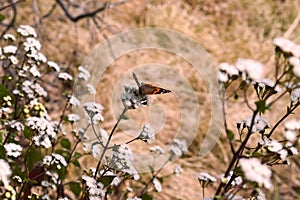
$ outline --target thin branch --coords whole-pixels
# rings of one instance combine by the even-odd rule
[[[13,12],[13,16],[11,20],[8,25],[7,25],[5,30],[3,32],[0,37],[1,40],[6,33],[7,33],[10,28],[12,28],[15,22],[17,13],[16,4],[17,3],[19,2],[13,2],[10,0],[12,2],[8,5],[12,7]]]
[[[0,8],[0,12],[1,11],[9,7],[13,7],[14,6],[18,3],[22,1],[23,0],[18,0],[14,2],[12,2],[9,4]]]
[[[97,8],[93,11],[77,15],[78,16],[73,16],[69,11],[62,1],[63,0],[56,0],[57,4],[61,7],[65,14],[72,22],[76,22],[84,18],[91,17],[93,17],[99,13],[104,11],[108,8],[118,6],[123,4],[127,2],[129,0],[124,0],[119,2],[113,3],[108,2],[104,2],[102,6],[98,8]]]

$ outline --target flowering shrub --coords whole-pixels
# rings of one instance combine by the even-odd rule
[[[1,199],[103,199],[117,194],[119,189],[123,194],[121,187],[123,182],[130,179],[139,180],[140,176],[133,164],[134,158],[129,143],[140,140],[150,144],[155,138],[155,132],[149,124],[145,124],[140,133],[134,138],[121,144],[112,144],[111,139],[119,123],[128,109],[136,109],[141,106],[146,106],[150,101],[149,97],[140,93],[137,86],[125,86],[125,91],[120,98],[123,102],[125,108],[109,135],[104,129],[95,127],[105,119],[102,115],[104,107],[96,102],[83,102],[69,91],[57,92],[57,94],[62,94],[61,99],[66,99],[65,105],[59,105],[61,112],[58,118],[53,119],[48,111],[53,106],[48,103],[54,94],[47,91],[63,90],[63,84],[68,81],[72,81],[73,77],[69,74],[62,71],[61,67],[53,61],[49,61],[41,52],[41,43],[36,39],[37,35],[32,27],[22,24],[17,31],[17,35],[7,34],[4,37],[6,45],[0,48],[1,79],[0,86],[1,121],[0,142],[0,193]],[[140,191],[134,191],[135,197],[131,195],[128,199],[137,199],[146,195],[150,197],[147,193],[151,184],[158,192],[162,190],[161,179],[151,166],[148,167],[153,171],[150,179]],[[186,143],[182,139],[175,138],[174,143],[170,144],[170,158],[166,161],[171,161],[187,151]],[[79,115],[71,112],[71,107],[77,107],[82,105],[89,118],[89,123],[85,129],[75,127],[74,123],[81,120]],[[98,158],[98,165],[85,171],[81,170],[80,158],[90,155]],[[96,141],[90,145],[84,142],[84,151],[80,149],[78,144],[87,139],[85,134],[91,128],[96,137]],[[89,80],[91,76],[88,70],[81,65],[78,69],[78,80],[85,81]],[[165,154],[166,152],[157,145],[148,150],[154,154]],[[85,84],[86,90],[91,94],[95,94],[96,90],[91,84]],[[182,174],[182,168],[176,166],[174,174]],[[81,173],[73,177],[74,166]],[[168,163],[162,164],[161,169]]]
[[[123,104],[123,110],[110,133],[98,126],[104,121],[103,112],[105,107],[95,102],[85,102],[70,91],[66,90],[56,94],[62,94],[61,99],[65,99],[65,105],[59,105],[60,112],[57,118],[52,118],[54,114],[50,112],[52,105],[48,102],[55,94],[47,91],[63,90],[63,84],[74,80],[71,75],[63,71],[59,65],[49,60],[41,53],[42,45],[37,39],[37,34],[31,26],[21,25],[17,30],[17,35],[7,34],[3,37],[5,45],[0,47],[1,78],[0,83],[1,124],[0,131],[0,191],[1,199],[110,199],[120,196],[129,199],[151,199],[152,192],[161,192],[163,188],[163,177],[159,174],[166,165],[188,152],[187,142],[180,138],[174,138],[166,150],[158,146],[150,146],[149,150],[154,158],[164,154],[166,158],[157,169],[149,164],[150,178],[146,181],[141,181],[141,175],[134,166],[135,158],[129,145],[138,140],[151,144],[155,139],[155,131],[149,124],[145,124],[136,137],[118,144],[113,143],[112,139],[120,121],[126,119],[125,113],[131,109],[138,109],[142,106],[148,106],[151,100],[146,92],[140,91],[146,84],[140,83],[134,73],[133,77],[137,85],[124,85],[124,93],[119,97]],[[275,50],[275,70],[273,79],[263,79],[263,64],[250,59],[240,59],[233,65],[226,63],[220,64],[219,79],[220,85],[224,85],[224,117],[227,110],[225,103],[232,98],[236,101],[241,98],[252,114],[236,122],[236,131],[230,130],[228,119],[225,117],[224,125],[232,155],[232,159],[228,165],[224,174],[217,178],[205,172],[201,172],[198,176],[199,184],[203,197],[205,188],[212,184],[219,184],[215,195],[215,199],[230,199],[239,195],[246,197],[258,197],[265,199],[264,189],[273,190],[274,186],[272,182],[272,166],[289,164],[289,157],[293,156],[298,154],[300,121],[293,119],[285,121],[296,109],[300,104],[300,46],[286,39],[278,38],[274,40]],[[273,124],[269,123],[267,114],[278,102],[284,101],[283,96],[289,96],[286,113]],[[85,127],[75,127],[76,122],[83,120],[76,113],[72,113],[71,107],[76,108],[82,106],[89,120]],[[97,165],[85,170],[81,169],[80,159],[91,155],[98,159]],[[91,73],[83,66],[79,66],[77,79],[85,83],[91,78]],[[126,181],[139,181],[139,191],[131,191],[129,187],[123,188]],[[84,84],[82,90],[92,95],[96,94],[95,88],[91,84]],[[250,147],[250,138],[258,135],[260,139],[255,145]],[[174,175],[182,174],[183,170],[179,165],[174,168]],[[89,143],[87,131],[92,131],[95,139]],[[277,130],[284,121],[284,131],[282,135]],[[253,97],[249,98],[250,90],[254,91],[256,101],[252,101]],[[83,143],[83,150],[78,147]],[[73,172],[80,173],[74,176]]]

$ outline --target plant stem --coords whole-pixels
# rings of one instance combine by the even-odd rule
[[[125,107],[118,119],[110,134],[108,139],[104,147],[101,155],[98,162],[95,172],[94,178],[96,179],[97,175],[98,172],[103,158],[105,154],[111,139],[112,139],[113,134],[115,131],[123,116],[126,112],[128,108],[126,107]]]

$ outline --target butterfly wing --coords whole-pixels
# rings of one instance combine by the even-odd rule
[[[172,91],[159,87],[155,86],[151,84],[141,84],[139,88],[140,93],[143,95],[149,95],[162,94],[171,92]]]

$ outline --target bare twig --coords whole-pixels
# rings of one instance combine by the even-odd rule
[[[10,1],[9,7],[12,7],[13,15],[12,19],[11,20],[8,25],[7,25],[5,29],[0,36],[0,38],[1,40],[6,33],[7,33],[10,28],[12,28],[15,22],[17,13],[16,4],[17,3],[21,1],[22,0],[20,0],[16,2],[12,2],[12,0],[8,0]],[[5,6],[6,9],[9,6]],[[0,11],[4,9],[3,8],[0,10]]]
[[[62,1],[63,0],[56,0],[57,4],[61,7],[65,14],[71,21],[76,22],[84,18],[91,17],[93,17],[99,13],[105,11],[107,8],[112,7],[118,6],[123,4],[127,2],[129,0],[124,0],[119,2],[113,3],[106,2],[100,7],[95,9],[94,11],[88,12],[82,14],[76,15],[78,16],[73,16],[69,11]]]
[[[9,3],[9,4],[0,8],[0,12],[1,11],[9,7],[12,7],[16,5],[14,4],[16,4],[22,1],[23,0],[17,0],[17,1]]]

